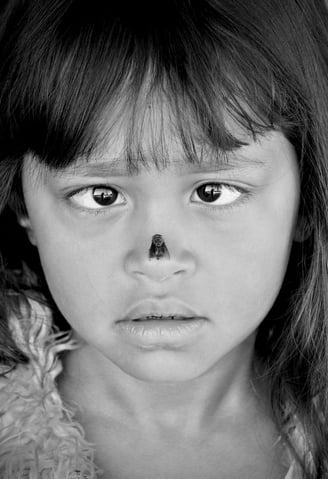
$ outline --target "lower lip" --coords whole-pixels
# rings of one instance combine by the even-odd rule
[[[138,321],[126,320],[120,321],[116,323],[120,333],[126,336],[130,339],[139,344],[150,345],[172,345],[183,344],[193,339],[202,328],[207,320],[201,317],[196,317],[191,319],[179,320],[167,320],[163,319],[155,320],[142,320]]]

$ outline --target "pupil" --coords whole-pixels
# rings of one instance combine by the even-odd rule
[[[112,204],[116,199],[118,195],[117,192],[111,189],[107,188],[94,188],[92,194],[93,192],[93,197],[96,203],[97,203],[102,206],[107,206]]]
[[[221,195],[221,189],[222,189],[221,185],[201,185],[197,190],[197,192],[200,198],[204,201],[214,201],[220,197]]]

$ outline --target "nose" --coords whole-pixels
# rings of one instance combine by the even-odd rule
[[[163,236],[163,241],[165,250],[165,254],[157,255],[153,250],[156,239],[159,235],[155,235],[151,237],[144,238],[132,249],[127,254],[125,262],[125,268],[128,274],[138,280],[150,281],[157,283],[169,282],[170,280],[189,277],[194,273],[196,265],[194,256],[186,244],[180,243],[172,238]]]

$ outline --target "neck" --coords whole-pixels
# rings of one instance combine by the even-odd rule
[[[240,348],[224,357],[208,371],[200,376],[191,380],[178,382],[166,382],[144,381],[127,374],[106,358],[87,345],[69,353],[64,359],[64,374],[60,377],[59,387],[64,399],[77,403],[81,411],[81,415],[93,415],[119,419],[123,423],[133,423],[148,430],[168,430],[174,428],[187,434],[196,434],[209,429],[215,421],[241,421],[257,410],[259,399],[255,392],[252,377],[252,359],[254,338],[250,338]]]

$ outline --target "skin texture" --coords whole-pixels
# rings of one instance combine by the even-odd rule
[[[160,450],[163,430],[168,434],[167,445],[178,439],[210,437],[214,424],[222,426],[223,435],[213,434],[215,450],[224,444],[224,457],[237,450],[250,464],[249,477],[254,477],[255,446],[229,446],[228,423],[233,431],[231,439],[253,429],[252,437],[262,429],[263,444],[272,445],[274,434],[272,426],[255,417],[266,417],[250,387],[251,363],[256,329],[272,306],[282,284],[296,228],[299,199],[299,174],[295,151],[281,132],[272,132],[242,148],[223,167],[213,167],[205,157],[201,170],[184,162],[181,147],[168,128],[167,137],[169,166],[160,172],[154,167],[133,177],[127,175],[122,161],[117,164],[121,169],[110,173],[109,166],[121,153],[123,139],[118,132],[101,157],[57,173],[46,171],[33,157],[26,157],[23,170],[23,188],[28,214],[27,226],[31,241],[38,249],[50,290],[59,308],[83,344],[66,359],[62,390],[68,398],[79,403],[92,424],[97,424],[95,417],[111,422],[114,415],[118,423],[141,426],[153,440],[151,447]],[[151,343],[135,342],[118,330],[117,322],[135,302],[152,297],[159,302],[169,297],[180,299],[207,319],[197,334],[178,343],[156,339]],[[120,192],[115,205],[101,208],[100,214],[93,214],[98,206],[91,194],[92,187],[106,185]],[[227,185],[216,202],[206,203],[197,194],[196,189],[207,182]],[[169,255],[158,260],[149,260],[149,249],[154,233],[163,235]],[[103,444],[106,433],[101,426],[88,427],[85,419],[86,428],[94,441]],[[145,124],[144,149],[147,152],[147,135],[150,125]],[[228,419],[243,425],[233,430]],[[271,477],[266,469],[258,468],[263,477]],[[173,468],[181,473],[180,466],[172,460]],[[245,478],[247,469],[240,465],[236,478],[242,469]],[[78,194],[71,194],[80,188],[90,188]],[[204,468],[202,477],[213,477]],[[117,437],[125,437],[120,425]],[[106,450],[101,453],[106,468]],[[226,466],[226,477],[234,477]],[[261,461],[269,468],[267,458],[262,457]],[[159,474],[160,462],[153,474]],[[125,469],[118,465],[117,472]],[[259,443],[258,437],[251,444]]]

